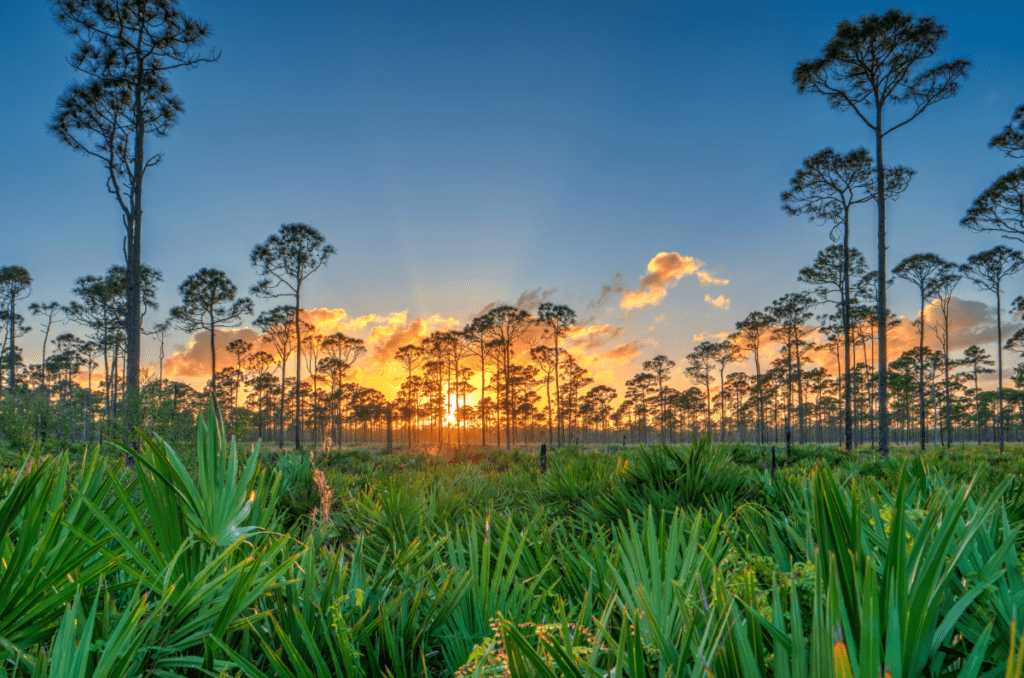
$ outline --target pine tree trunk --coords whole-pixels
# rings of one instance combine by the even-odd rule
[[[842,317],[844,336],[845,368],[844,419],[844,426],[845,446],[848,451],[853,447],[852,396],[851,355],[850,280],[849,241],[849,209],[847,206],[844,218],[844,261],[842,307]]]
[[[998,370],[997,375],[999,408],[998,413],[998,430],[1000,454],[1004,453],[1005,442],[1003,412],[1003,401],[1002,354],[1001,325],[1001,286],[997,280],[996,289],[997,311],[997,358],[998,362],[997,367]]]
[[[134,172],[130,198],[131,214],[127,221],[128,233],[126,248],[127,252],[126,357],[125,375],[126,424],[129,428],[139,423],[139,380],[141,337],[142,275],[141,270],[142,194],[145,167],[145,137],[144,114],[142,97],[143,91],[142,73],[144,69],[143,33],[140,29],[135,48],[136,57],[134,91]]]
[[[886,230],[886,225],[882,122],[882,107],[876,104],[876,165],[878,224],[878,297],[877,301],[878,313],[878,438],[879,454],[884,458],[889,457],[889,438],[887,349]]]

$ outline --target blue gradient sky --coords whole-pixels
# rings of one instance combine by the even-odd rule
[[[350,317],[395,312],[467,320],[490,301],[515,301],[523,292],[540,288],[594,322],[620,325],[643,348],[637,362],[663,352],[681,363],[696,334],[729,331],[738,319],[798,287],[796,272],[829,244],[827,230],[781,212],[778,196],[803,158],[829,145],[844,152],[873,139],[854,114],[831,111],[821,96],[798,95],[790,77],[798,61],[816,56],[841,19],[890,8],[890,3],[691,3],[641,2],[516,5],[467,2],[188,2],[182,10],[210,23],[221,62],[171,76],[187,112],[171,136],[154,144],[166,160],[146,176],[144,259],[165,274],[157,320],[177,301],[176,285],[203,265],[224,269],[242,289],[256,280],[247,253],[282,223],[302,220],[320,229],[339,252],[310,283],[306,307],[344,308]],[[65,60],[73,48],[42,2],[8,2],[0,10],[3,162],[0,166],[2,262],[25,265],[36,279],[32,300],[68,302],[73,279],[119,262],[123,226],[97,161],[72,153],[44,130],[61,91],[75,76]],[[1005,241],[969,233],[957,225],[972,199],[1014,163],[985,146],[1024,99],[1024,6],[1017,3],[932,3],[902,3],[907,12],[934,15],[950,29],[940,57],[966,57],[975,63],[959,97],[939,104],[887,140],[887,161],[912,167],[919,172],[904,197],[889,208],[890,266],[911,253],[929,250],[956,261]],[[728,286],[700,289],[694,276],[684,278],[657,304],[624,315],[615,298],[593,305],[616,272],[631,290],[659,251],[695,257]],[[854,215],[853,242],[874,262],[874,207],[865,205]],[[897,284],[890,304],[901,315],[915,314],[913,289]],[[704,303],[706,293],[730,298],[728,311]],[[989,302],[964,283],[956,296]],[[1023,279],[1011,281],[1008,300],[1024,290]],[[32,360],[41,336],[23,339]]]

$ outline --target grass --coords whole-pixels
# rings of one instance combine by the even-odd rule
[[[1024,609],[1024,569],[1017,555],[1024,523],[1024,493],[1019,482],[1024,449],[1010,445],[1002,456],[991,446],[895,450],[889,460],[828,446],[796,446],[771,469],[770,449],[735,444],[598,448],[566,447],[550,451],[545,475],[532,451],[472,450],[429,456],[365,448],[315,452],[234,450],[210,412],[200,427],[195,448],[181,451],[148,436],[139,452],[114,447],[23,458],[0,456],[0,675],[21,676],[610,676],[1021,676],[1017,609]]]

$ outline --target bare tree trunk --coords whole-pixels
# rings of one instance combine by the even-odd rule
[[[481,333],[480,346],[481,368],[480,412],[481,424],[482,428],[481,433],[481,446],[486,448],[486,442],[487,424],[485,408],[483,402],[486,396],[485,385],[485,378],[486,374],[485,367],[485,350],[482,331]]]
[[[1005,439],[1004,432],[1003,409],[1003,401],[1002,348],[1003,344],[1001,338],[1001,286],[998,280],[996,285],[997,309],[997,356],[998,362],[997,367],[999,408],[998,413],[999,418],[998,427],[1000,454],[1004,454]]]
[[[129,428],[139,423],[139,402],[141,335],[142,275],[141,268],[142,192],[145,167],[145,122],[142,96],[144,84],[141,80],[145,65],[146,54],[143,49],[143,30],[139,30],[135,52],[137,56],[135,67],[137,80],[134,84],[134,170],[130,201],[132,215],[127,219],[126,264],[127,287],[126,320],[126,356],[125,377],[126,424]]]
[[[510,356],[511,346],[510,341],[506,343],[504,351],[505,387],[505,392],[506,400],[505,404],[506,410],[505,415],[506,443],[506,449],[510,451],[511,445],[511,399]]]
[[[559,447],[564,444],[564,427],[563,418],[560,395],[559,372],[559,356],[558,333],[558,326],[554,327],[555,351],[555,379],[556,403],[558,411],[557,422],[557,438]],[[550,405],[550,397],[549,399],[549,407]]]
[[[212,313],[211,315],[210,338],[211,362],[211,396],[216,400],[217,389],[216,388],[216,370],[215,337],[215,324]]]
[[[920,319],[921,325],[919,343],[919,388],[920,430],[920,446],[923,452],[926,447],[926,417],[924,379],[924,355],[923,351],[925,322],[924,318],[925,302],[924,287],[922,287]]]
[[[845,446],[848,451],[852,449],[853,439],[851,373],[851,345],[850,310],[850,272],[849,249],[849,209],[847,206],[844,218],[844,261],[842,307],[842,318],[844,333],[845,370],[844,417],[844,426]]]
[[[876,106],[876,124],[875,128],[876,144],[877,203],[878,213],[878,362],[879,369],[878,376],[878,443],[880,455],[884,458],[889,457],[889,424],[887,388],[888,383],[887,364],[887,344],[886,225],[883,149],[882,114],[881,106]]]
[[[296,383],[295,406],[295,448],[297,451],[301,449],[301,442],[300,438],[301,430],[301,350],[300,303],[301,278],[297,278],[295,297],[295,320],[296,342]]]

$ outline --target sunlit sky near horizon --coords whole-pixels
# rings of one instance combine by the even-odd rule
[[[660,352],[682,365],[696,338],[732,330],[737,320],[800,287],[795,275],[829,244],[828,230],[781,211],[779,195],[804,158],[829,145],[842,152],[874,144],[868,128],[852,114],[830,110],[822,96],[797,94],[791,74],[798,61],[817,56],[840,20],[889,9],[891,2],[787,3],[590,2],[521,4],[458,2],[183,2],[182,11],[210,23],[221,61],[171,76],[187,111],[171,134],[153,145],[166,159],[146,176],[143,259],[165,275],[150,326],[178,302],[177,284],[203,266],[223,269],[244,290],[257,280],[248,252],[285,222],[306,222],[321,230],[339,252],[308,284],[304,305],[359,336],[382,338],[420,317],[427,329],[468,321],[490,302],[516,303],[524,294],[572,306],[587,325],[608,327],[593,359],[624,346],[621,365],[608,356],[606,379],[619,383]],[[54,22],[47,3],[17,1],[0,7],[3,162],[0,166],[1,265],[22,264],[35,279],[31,301],[70,301],[73,280],[123,262],[121,217],[96,160],[75,154],[45,132],[58,96],[76,76],[66,61],[73,44]],[[1024,4],[913,2],[898,6],[917,15],[935,15],[950,31],[937,58],[967,57],[974,65],[958,97],[938,104],[887,139],[886,160],[918,171],[907,193],[889,207],[889,267],[912,253],[930,251],[960,263],[970,254],[1012,241],[968,232],[957,224],[974,197],[1015,164],[986,145],[1024,99]],[[681,277],[656,304],[623,308],[624,291],[601,296],[605,285],[636,292],[650,262],[661,252],[696,258],[716,284],[701,286],[698,274]],[[875,207],[862,206],[853,217],[853,243],[875,265]],[[914,288],[898,283],[889,304],[900,315],[916,315]],[[991,305],[989,296],[962,282],[955,296]],[[29,361],[38,361],[40,329],[22,339]],[[1024,291],[1024,275],[1008,284],[1006,302]],[[155,360],[155,345],[148,339],[144,362]],[[188,343],[180,332],[170,344]]]

